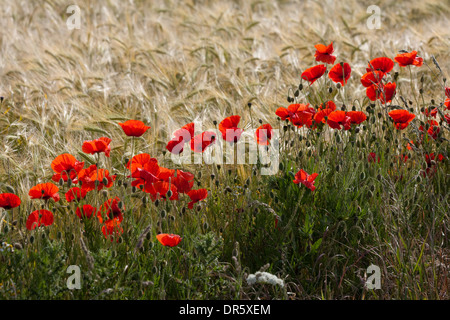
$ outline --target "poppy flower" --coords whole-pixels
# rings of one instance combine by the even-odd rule
[[[384,78],[384,73],[380,71],[370,71],[366,73],[361,77],[361,82],[364,87],[369,87],[375,84],[375,85],[381,83],[383,76]]]
[[[79,175],[79,179],[82,183],[81,188],[87,191],[96,190],[102,190],[104,187],[109,188],[113,185],[113,181],[114,181],[117,175],[109,175],[109,171],[106,169],[98,169],[96,165],[94,164],[89,167],[80,171]]]
[[[450,110],[450,98],[447,98],[444,103],[445,106],[447,110]]]
[[[256,140],[259,145],[269,145],[270,141],[272,137],[273,129],[270,124],[263,124],[257,128],[255,134]]]
[[[351,127],[351,120],[350,116],[347,115],[345,111],[339,110],[337,110],[330,113],[327,118],[327,123],[331,128],[336,129],[341,129],[341,126],[343,126],[344,130],[349,130]]]
[[[193,209],[193,205],[198,202],[207,198],[208,193],[206,189],[200,189],[196,190],[192,190],[186,194],[190,197],[191,201],[188,204],[188,208],[191,209]]]
[[[51,162],[51,167],[55,173],[52,177],[52,181],[59,182],[61,178],[66,182],[67,182],[70,176],[71,181],[76,184],[78,182],[77,177],[78,172],[82,170],[84,166],[84,162],[79,161],[71,154],[66,153],[58,156]]]
[[[54,184],[49,182],[47,183],[39,184],[31,188],[29,192],[29,196],[33,199],[42,199],[47,200],[51,198],[56,202],[60,200],[59,192],[58,194],[59,188]]]
[[[172,247],[176,246],[180,243],[182,239],[179,235],[173,234],[169,234],[161,233],[163,234],[158,234],[156,237],[159,242],[164,246]]]
[[[125,210],[125,208],[123,205],[122,209],[118,206],[121,201],[119,197],[115,197],[107,200],[101,205],[99,209],[99,213],[103,216],[107,217],[109,220],[114,219],[118,219],[119,223],[123,221],[123,210]]]
[[[427,117],[432,117],[436,118],[438,111],[438,109],[437,108],[433,108],[429,107],[431,108],[425,108],[423,112],[423,114]]]
[[[292,121],[291,118],[297,113],[308,110],[309,108],[309,104],[292,104],[288,106],[288,108],[281,107],[276,110],[275,114],[281,118],[281,120],[285,120],[287,119],[291,121]]]
[[[314,121],[317,123],[325,123],[325,117],[326,117],[332,112],[336,110],[336,106],[334,102],[330,100],[325,103],[323,103],[319,106],[318,110],[315,114],[314,117]]]
[[[294,181],[293,182],[296,184],[302,183],[304,185],[312,191],[316,190],[314,185],[315,181],[314,181],[318,175],[318,173],[314,173],[310,175],[307,173],[302,169],[296,173]]]
[[[116,238],[117,236],[117,241],[118,241],[121,234],[123,234],[123,229],[120,225],[120,221],[119,220],[115,218],[116,219],[110,219],[106,221],[102,227],[102,232],[107,240],[109,236],[112,242],[115,236]]]
[[[321,44],[319,44],[315,45],[316,51],[315,56],[315,60],[319,62],[322,62],[333,65],[336,59],[336,56],[330,55],[334,52],[333,43],[332,41],[328,46]]]
[[[359,124],[363,122],[367,119],[367,117],[363,112],[359,111],[348,111],[347,113],[346,111],[346,116],[350,117],[350,123],[353,124]]]
[[[388,113],[389,116],[393,119],[395,127],[399,130],[402,130],[406,128],[409,124],[415,117],[415,115],[406,110],[396,109],[398,110],[393,110]]]
[[[92,205],[86,204],[84,205],[76,208],[76,215],[81,219],[85,218],[89,219],[93,217],[93,216],[97,214],[97,208],[93,207]],[[98,215],[100,222],[101,224],[102,222],[101,216]]]
[[[384,74],[389,72],[393,69],[394,65],[394,61],[392,59],[385,57],[379,57],[379,58],[372,59],[368,65],[368,68],[366,68],[366,72],[379,71],[380,71]]]
[[[174,134],[175,137],[171,140],[170,140],[166,146],[166,149],[170,152],[174,154],[178,154],[183,152],[183,148],[185,143],[190,142],[191,140],[194,136],[194,123],[190,123],[175,131]]]
[[[441,162],[446,158],[441,154],[440,154],[436,157],[435,153],[430,153],[432,154],[425,154],[426,169],[425,170],[421,170],[422,175],[426,177],[427,176],[430,178],[434,175],[437,170],[437,162]]]
[[[380,71],[384,73],[387,73],[391,71],[394,67],[394,61],[391,59],[384,57],[379,57],[381,58],[376,58],[370,61],[369,64],[368,68],[366,68],[367,73],[368,72],[373,71]]]
[[[216,135],[214,132],[206,131],[202,133],[197,135],[191,140],[190,145],[192,151],[200,153],[203,152],[206,148],[215,143]]]
[[[446,114],[445,116],[444,114],[444,117],[447,123],[450,125],[450,114]]]
[[[17,195],[10,193],[4,193],[0,194],[0,207],[5,208],[3,209],[8,210],[17,207],[21,204],[21,200],[20,199]]]
[[[411,52],[403,53],[399,54],[395,57],[395,61],[399,64],[400,67],[405,67],[409,65],[414,65],[418,67],[422,66],[423,64],[423,58],[419,57],[417,57],[417,51],[413,51]]]
[[[71,202],[76,200],[78,202],[86,197],[87,193],[87,191],[78,187],[74,187],[70,189],[65,193],[65,197],[68,202]]]
[[[316,112],[314,108],[309,108],[309,106],[306,110],[302,110],[295,113],[290,117],[290,122],[291,120],[292,124],[300,128],[304,125],[308,127],[308,128],[312,126],[312,124],[313,118]]]
[[[328,74],[329,78],[334,82],[336,83],[340,83],[343,87],[347,82],[350,77],[351,73],[351,68],[349,64],[347,63],[340,63],[335,65],[334,65],[330,70]]]
[[[320,64],[307,69],[301,74],[301,78],[304,80],[308,81],[310,85],[311,85],[324,74],[326,70],[326,66],[322,64]]]
[[[450,87],[445,87],[445,95],[448,96],[446,97],[450,99]]]
[[[386,84],[385,85],[381,83],[372,85],[368,87],[367,86],[366,93],[367,97],[371,100],[374,101],[378,99],[384,104],[388,102],[391,102],[396,93],[396,83],[392,83],[390,82]]]
[[[171,179],[171,183],[176,186],[177,192],[180,193],[188,193],[192,188],[194,184],[194,174],[180,170],[176,169],[176,176],[172,176]]]
[[[428,130],[427,131],[428,135],[430,135],[435,141],[440,131],[439,123],[437,121],[433,120],[428,120],[427,122],[429,126]],[[419,131],[424,132],[425,130],[423,126],[422,125],[419,127]]]
[[[145,153],[141,153],[141,154],[136,155],[131,159],[127,162],[126,168],[132,172],[136,171],[136,169],[140,168],[144,168],[144,166],[152,163],[156,163],[157,165],[157,160],[156,158],[152,158],[149,154]]]
[[[167,195],[169,191],[169,187],[170,185],[170,190],[172,194],[169,199],[170,200],[178,200],[179,198],[178,192],[176,187],[174,184],[164,181],[159,181],[153,184],[145,185],[144,191],[150,194],[150,199],[151,197],[152,201],[156,201],[157,199],[161,199],[166,200],[168,195]]]
[[[84,142],[82,146],[82,150],[84,153],[93,154],[104,152],[106,157],[110,157],[110,153],[111,149],[110,145],[111,139],[106,137],[101,137],[101,138]]]
[[[127,136],[138,137],[142,136],[147,130],[151,128],[150,126],[146,126],[142,121],[136,120],[129,120],[127,121],[119,124],[122,128],[124,132]]]
[[[240,137],[244,130],[237,127],[240,121],[241,116],[237,115],[233,115],[233,116],[228,117],[223,120],[219,123],[219,130],[222,134],[223,139],[229,142],[233,142],[236,143],[240,138]]]
[[[374,163],[377,162],[379,163],[380,162],[380,158],[378,155],[378,160],[376,154],[377,153],[371,152],[370,152],[367,158],[369,163],[374,162]]]
[[[26,223],[26,228],[29,230],[33,230],[37,227],[40,227],[41,225],[48,226],[53,224],[54,220],[53,214],[51,211],[42,209],[43,210],[37,210],[32,212],[28,217]]]

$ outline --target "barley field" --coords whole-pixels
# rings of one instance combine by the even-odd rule
[[[76,0],[0,0],[0,140],[0,286],[0,299],[190,299],[197,300],[226,299],[296,300],[339,299],[449,299],[449,163],[450,83],[450,1],[355,1],[262,1]],[[195,122],[196,134],[220,128],[214,142],[226,146],[249,144],[256,128],[268,123],[275,133],[269,147],[278,151],[275,174],[260,174],[265,163],[177,163],[167,145],[176,130]],[[373,58],[387,57],[396,64],[383,75],[382,86],[395,83],[392,100],[369,99],[369,86],[362,82]],[[315,45],[333,43],[335,60],[314,84],[301,76],[307,69],[317,65]],[[294,116],[313,118],[330,100],[346,118],[335,125],[329,112],[323,121],[295,123]],[[235,114],[241,117],[235,126],[243,130],[241,141],[223,141],[219,123]],[[64,153],[76,157],[76,174],[56,170],[55,160]],[[342,63],[351,65],[351,76],[338,85],[329,71]],[[133,138],[120,124],[136,119],[151,127]],[[373,265],[380,271],[380,287],[367,288],[368,266]],[[68,266],[79,266],[81,288],[70,288]],[[98,219],[79,216],[76,211],[86,204],[99,211]],[[73,12],[67,10],[71,4],[79,7],[79,28],[68,28]],[[402,67],[396,56],[417,50],[415,61]],[[401,127],[391,111],[396,110],[415,115]],[[372,5],[380,9],[380,28],[370,27]],[[20,197],[20,206],[2,204],[2,193]],[[85,192],[78,201],[66,197],[78,186]],[[95,151],[102,142],[88,143],[103,136],[110,139],[104,149]],[[358,112],[363,119],[350,123],[350,112]],[[51,182],[51,191],[34,187]],[[299,104],[303,110],[284,109]]]

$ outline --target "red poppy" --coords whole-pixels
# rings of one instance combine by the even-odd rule
[[[378,155],[378,160],[376,154],[377,153],[371,152],[370,153],[368,156],[368,160],[369,164],[371,162],[377,162],[379,163],[380,162],[380,158]]]
[[[417,57],[417,51],[411,51],[413,52],[399,54],[395,57],[395,61],[399,64],[400,67],[405,67],[409,65],[414,65],[418,67],[422,66],[423,64],[423,58],[419,57]]]
[[[302,169],[296,173],[294,181],[293,182],[296,184],[302,183],[304,185],[312,191],[316,190],[314,185],[315,181],[314,181],[318,175],[318,173],[314,173],[310,175],[307,173]]]
[[[101,205],[99,209],[99,213],[102,217],[106,217],[110,220],[114,219],[118,219],[119,223],[123,221],[123,210],[125,210],[125,208],[123,205],[122,209],[118,206],[121,201],[119,197],[115,197],[107,200]]]
[[[147,165],[152,163],[156,163],[157,165],[157,160],[156,158],[152,158],[149,154],[145,153],[141,153],[141,154],[136,155],[131,159],[127,162],[126,168],[128,169],[132,172],[136,171],[139,168],[144,168],[146,164]]]
[[[406,163],[408,159],[408,155],[404,154],[401,154],[400,157],[400,161],[403,161],[401,162]]]
[[[325,123],[325,117],[326,117],[332,112],[336,110],[336,106],[334,102],[333,101],[329,101],[325,103],[323,103],[321,104],[318,109],[314,116],[314,121],[317,123]]]
[[[353,124],[359,124],[363,122],[367,119],[367,117],[363,112],[359,111],[348,111],[347,113],[346,111],[346,116],[350,117],[350,123]]]
[[[232,142],[236,143],[240,138],[240,137],[244,130],[237,127],[240,121],[240,116],[238,115],[234,115],[229,117],[228,117],[223,120],[219,123],[219,130],[222,134],[223,139],[229,142]]]
[[[0,194],[0,207],[5,208],[3,209],[8,210],[17,207],[21,204],[21,200],[20,199],[17,195],[10,193],[4,193]]]
[[[361,82],[364,87],[369,87],[373,85],[377,85],[377,84],[381,83],[383,76],[384,78],[384,73],[380,71],[372,71],[365,73],[361,78]]]
[[[29,230],[33,230],[37,227],[40,227],[41,225],[48,226],[53,224],[54,219],[53,214],[51,211],[42,209],[43,210],[37,210],[32,212],[28,217],[26,223],[26,228]]]
[[[50,183],[47,183],[39,184],[31,188],[29,192],[29,196],[33,199],[42,199],[47,200],[51,198],[56,202],[60,200],[60,197],[58,193],[59,189],[55,184],[48,182]]]
[[[80,189],[79,187],[73,187],[66,192],[65,197],[68,202],[71,202],[75,200],[78,202],[86,197],[87,193],[88,192],[84,189]]]
[[[172,247],[176,246],[180,243],[182,239],[179,235],[173,234],[167,234],[163,233],[165,234],[158,234],[156,237],[159,242],[164,246]]]
[[[315,45],[316,50],[315,57],[316,61],[321,62],[323,62],[329,64],[334,64],[336,57],[332,55],[330,55],[334,52],[333,43],[332,41],[331,44],[327,46],[320,44]]]
[[[366,69],[367,72],[376,71],[381,71],[382,73],[386,73],[390,72],[393,68],[394,66],[394,62],[392,59],[385,57],[381,57],[371,60]]]
[[[273,129],[270,124],[263,124],[257,128],[255,134],[256,140],[259,145],[269,145],[270,141],[272,137]]]
[[[86,204],[81,207],[82,208],[78,207],[76,209],[76,215],[81,219],[85,218],[89,219],[96,215],[97,213],[97,208],[93,207],[92,205]],[[101,224],[102,222],[102,221],[101,217],[98,212],[98,216],[99,218]]]
[[[109,236],[112,242],[115,237],[117,237],[117,241],[118,241],[121,234],[123,234],[123,229],[120,225],[120,221],[117,219],[110,219],[106,221],[102,227],[102,232],[107,240]]]
[[[178,154],[182,152],[183,152],[184,143],[192,141],[191,140],[194,136],[194,123],[190,123],[175,131],[174,134],[175,137],[171,140],[170,140],[166,146],[166,149],[170,152],[174,154]]]
[[[327,123],[331,128],[336,129],[341,129],[341,126],[343,126],[344,130],[349,130],[351,127],[351,120],[350,116],[347,115],[345,111],[337,110],[332,112],[328,115],[327,122]]]
[[[292,121],[291,118],[297,113],[308,110],[309,108],[309,104],[292,104],[288,106],[288,108],[281,107],[276,110],[276,115],[280,117],[282,121],[283,120],[290,119],[288,120]]]
[[[192,151],[197,152],[204,152],[205,149],[209,146],[215,143],[216,135],[214,132],[206,131],[202,133],[197,135],[191,140],[190,145]]]
[[[446,97],[450,99],[450,87],[445,87],[445,95],[448,96]]]
[[[188,193],[192,188],[194,184],[194,174],[180,170],[176,169],[176,176],[171,177],[171,183],[176,186],[177,192],[180,193]]]
[[[435,141],[440,131],[439,123],[437,121],[433,120],[428,120],[427,122],[429,125],[427,132]],[[425,130],[423,126],[422,125],[419,127],[419,131],[424,132]]]
[[[450,98],[447,98],[444,103],[444,105],[445,105],[447,110],[450,110]]]
[[[96,165],[94,164],[89,167],[80,171],[79,175],[79,179],[82,183],[81,188],[87,191],[95,190],[102,190],[104,187],[109,188],[113,185],[113,181],[114,181],[117,175],[109,175],[109,171],[105,169],[98,169]],[[96,187],[96,183],[98,184]]]
[[[444,117],[448,124],[450,125],[450,114],[446,114],[445,116],[444,114]]]
[[[106,157],[109,157],[111,149],[110,145],[111,139],[106,137],[101,137],[101,138],[89,141],[84,141],[83,145],[82,146],[82,150],[84,153],[93,154],[104,152]]]
[[[191,201],[191,202],[188,203],[188,207],[189,209],[193,209],[193,205],[198,202],[207,198],[208,193],[206,189],[199,189],[197,190],[192,190],[186,194],[190,197]]]
[[[425,154],[426,168],[425,170],[421,170],[421,172],[423,176],[427,176],[431,178],[435,173],[437,170],[437,162],[441,162],[446,158],[441,154],[440,154],[436,157],[437,156],[433,153],[429,154]]]
[[[307,69],[301,74],[301,78],[309,82],[310,84],[311,85],[324,74],[326,70],[326,66],[322,64],[320,64]]]
[[[433,108],[429,107],[431,108],[425,108],[423,112],[423,114],[427,117],[432,117],[436,118],[438,111],[438,109],[437,108]]]
[[[295,113],[290,117],[290,122],[291,120],[292,124],[300,128],[304,125],[308,127],[308,128],[312,126],[312,124],[313,118],[316,112],[314,108],[307,107],[305,110],[300,110]]]
[[[351,73],[351,68],[349,64],[347,63],[340,63],[335,65],[334,65],[329,72],[328,75],[331,80],[336,83],[340,83],[343,87],[347,82],[350,77]]]
[[[406,128],[409,124],[415,117],[415,115],[406,110],[397,109],[389,112],[388,115],[393,119],[395,127],[399,130],[402,130]]]
[[[52,161],[51,166],[55,173],[52,177],[52,181],[59,182],[61,178],[66,182],[67,182],[69,176],[73,183],[78,183],[77,176],[78,172],[83,169],[85,163],[79,161],[71,154],[66,153],[58,156]]]
[[[139,137],[143,135],[147,130],[151,128],[150,126],[146,126],[142,121],[136,120],[129,120],[127,121],[119,124],[122,128],[124,132],[127,136]]]
[[[152,201],[156,201],[157,199],[161,199],[166,200],[167,198],[167,194],[169,191],[169,186],[170,184],[170,190],[172,194],[169,200],[178,200],[179,198],[177,188],[175,185],[165,181],[159,181],[157,182],[152,184],[146,185],[144,190],[145,192],[150,194],[150,199],[151,197]]]
[[[384,104],[388,102],[391,102],[396,93],[396,83],[392,83],[390,82],[386,84],[385,85],[381,83],[372,85],[368,87],[367,86],[366,93],[367,97],[371,100],[374,101],[378,99]]]

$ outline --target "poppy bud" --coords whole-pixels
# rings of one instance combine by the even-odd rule
[[[202,172],[200,170],[198,173],[198,177],[200,180],[202,176]]]
[[[283,128],[284,131],[286,132],[288,130],[288,126],[284,125]]]
[[[221,168],[221,166],[219,165],[217,165],[217,169],[220,170]]]
[[[262,124],[263,123],[262,119],[259,119],[259,123]]]
[[[219,180],[215,180],[215,184],[217,188],[219,185]]]
[[[252,106],[251,102],[250,102],[246,105],[250,108],[252,107]]]
[[[59,180],[59,185],[62,186],[63,186],[64,182],[64,181],[61,177]],[[67,180],[70,181],[70,180],[71,179]]]
[[[165,150],[162,151],[163,156],[166,156],[164,155],[168,152]]]
[[[174,193],[170,190],[168,190],[167,194],[167,198],[171,198],[173,194]]]
[[[62,238],[62,234],[61,231],[58,231],[57,235],[57,239],[61,239]]]
[[[135,193],[137,190],[136,186],[132,186],[132,193]]]
[[[139,189],[142,190],[144,189],[144,185],[139,185]]]
[[[33,243],[35,239],[33,235],[31,235],[29,239],[31,245],[32,243],[33,245]]]
[[[329,93],[332,93],[333,90],[332,87],[329,87],[328,90]]]
[[[227,186],[226,187],[225,189],[226,193],[231,193],[232,191],[231,187]]]
[[[129,158],[124,158],[124,162],[126,166],[127,165],[129,161]]]
[[[102,194],[105,198],[108,197],[108,194],[106,190],[102,190]]]
[[[300,82],[298,89],[301,91],[303,88],[302,82],[301,84]]]
[[[147,202],[147,198],[144,196],[142,199],[142,203],[145,205]]]
[[[181,212],[181,214],[185,214],[186,210],[186,208],[184,207],[182,207]]]
[[[231,175],[232,171],[230,168],[228,171],[228,175]]]
[[[423,94],[423,88],[420,88],[419,91],[420,94]]]
[[[164,210],[165,209],[161,210],[160,214],[161,218],[163,218],[164,219],[166,215],[166,211]]]
[[[197,205],[196,209],[198,213],[200,210],[201,212],[201,205]]]
[[[299,90],[297,90],[294,92],[294,96],[297,97],[299,96]]]
[[[217,125],[217,121],[215,120],[213,120],[213,125],[216,126]]]
[[[210,178],[211,176],[211,180],[214,180],[215,179],[215,175],[213,174],[211,174]]]
[[[338,84],[337,82],[336,87],[338,90],[341,88],[341,84],[339,83]]]
[[[431,99],[431,104],[434,105],[435,104],[435,100],[433,99]]]

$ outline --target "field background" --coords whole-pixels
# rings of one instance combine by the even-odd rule
[[[275,111],[280,106],[287,106],[286,98],[289,90],[298,87],[301,72],[314,64],[314,45],[318,43],[328,44],[333,41],[338,61],[348,62],[352,67],[352,75],[345,89],[347,97],[358,106],[366,93],[359,80],[369,60],[380,56],[395,57],[399,50],[417,50],[426,63],[420,70],[414,70],[416,79],[425,76],[424,95],[426,101],[444,99],[441,77],[431,59],[433,54],[447,77],[450,65],[450,1],[354,1],[141,1],[137,0],[61,1],[22,1],[0,0],[0,94],[4,99],[0,107],[0,129],[2,144],[0,151],[0,187],[3,193],[7,185],[22,196],[27,207],[29,202],[26,198],[29,188],[37,183],[49,181],[52,174],[50,163],[58,155],[66,151],[80,158],[81,142],[103,136],[112,138],[113,153],[121,154],[123,158],[111,160],[118,162],[131,155],[123,134],[117,123],[127,119],[140,119],[152,127],[140,141],[140,151],[148,153],[169,165],[169,156],[161,153],[173,130],[189,122],[201,120],[206,127],[232,114],[242,115],[241,127],[249,129],[251,118],[246,104],[252,103],[253,127],[259,119],[278,128]],[[396,233],[388,244],[389,231],[368,241],[381,241],[373,255],[387,254],[386,273],[393,274],[391,281],[398,286],[385,284],[383,294],[372,296],[380,298],[448,298],[448,237],[441,238],[439,260],[445,271],[428,270],[428,265],[422,266],[427,228],[416,240],[410,237],[407,247],[414,251],[399,256],[394,242],[402,238]],[[366,296],[354,284],[348,285],[343,279],[347,269],[354,267],[361,255],[355,252],[349,260],[329,259],[324,271],[311,262],[313,278],[292,267],[291,273],[310,280],[302,289],[297,281],[290,285],[291,298],[359,298]],[[249,298],[274,296],[284,298],[289,296],[266,288],[261,292],[245,292],[237,283],[245,283],[239,264],[233,263],[237,253],[232,244],[227,254],[234,273],[220,276],[221,281],[231,277],[238,279],[235,289],[224,289],[226,293],[195,294],[191,292],[176,293],[175,287],[168,287],[159,294],[159,287],[147,298]],[[448,178],[443,177],[440,203],[436,210],[441,216],[432,232],[447,232],[448,206]],[[68,5],[77,4],[81,9],[81,30],[69,30],[66,25]],[[379,5],[382,16],[381,30],[370,30],[366,24],[369,5]],[[408,74],[398,80],[404,95],[408,94],[410,86]],[[104,284],[85,297],[98,297],[109,285]],[[56,298],[73,298],[72,293],[57,291]],[[324,251],[344,250],[345,242],[337,250],[330,242]],[[112,298],[123,298],[126,293],[115,290]],[[132,298],[141,297],[143,288],[139,286],[136,295],[128,293]],[[37,297],[37,292],[24,293],[25,297]],[[257,272],[256,263],[247,272]],[[342,104],[341,97],[336,96],[336,105]],[[329,276],[336,284],[325,284]],[[436,258],[432,250],[428,262]],[[407,255],[416,258],[409,262]],[[301,103],[304,92],[298,97]],[[415,280],[422,285],[414,286]]]

